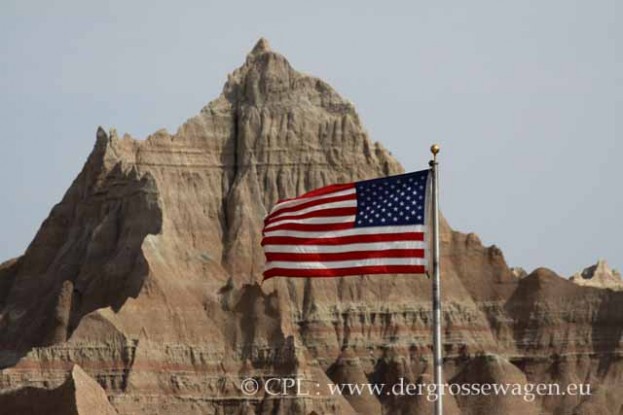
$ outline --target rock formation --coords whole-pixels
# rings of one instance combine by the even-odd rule
[[[311,384],[431,382],[431,283],[425,276],[365,276],[320,280],[274,278],[260,286],[263,254],[259,243],[264,215],[279,198],[291,197],[324,185],[398,173],[403,169],[382,145],[370,141],[352,105],[321,80],[297,72],[262,39],[247,57],[246,62],[229,76],[221,95],[172,134],[162,130],[141,141],[98,128],[94,149],[64,198],[52,210],[23,256],[0,265],[0,397],[7,407],[22,408],[24,393],[40,395],[48,414],[86,413],[84,402],[101,401],[101,394],[87,376],[99,383],[112,407],[118,414],[419,414],[430,410],[431,403],[421,396],[381,396],[333,395],[323,386],[307,396],[291,393],[284,396],[247,395],[241,390],[240,379],[252,377],[261,383],[271,376],[300,377]],[[491,398],[446,396],[447,414],[623,414],[623,363],[622,359],[623,293],[579,286],[543,268],[521,278],[508,267],[498,247],[484,247],[476,235],[459,233],[442,223],[445,376],[449,382],[525,382],[592,383],[595,394],[586,397],[564,396],[538,397],[532,404],[506,396]],[[77,409],[52,409],[67,390],[73,391]]]
[[[619,272],[610,268],[605,260],[599,260],[596,264],[588,267],[570,277],[570,280],[579,285],[586,286],[609,289],[617,291],[623,290],[623,278]]]
[[[0,411],[5,414],[36,415],[49,414],[62,415],[119,415],[109,402],[106,394],[99,384],[85,373],[78,365],[74,365],[66,381],[56,388],[41,388],[25,386],[15,390],[6,391],[0,394]]]

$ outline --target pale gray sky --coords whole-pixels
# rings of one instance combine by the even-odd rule
[[[605,257],[614,267],[623,267],[623,194],[621,186],[623,72],[621,3],[615,0],[481,1],[250,1],[246,2],[206,1],[165,2],[151,1],[2,1],[0,8],[0,120],[2,131],[0,154],[0,187],[4,196],[0,209],[0,261],[21,254],[54,204],[58,202],[80,170],[93,145],[98,124],[141,139],[163,126],[171,131],[219,94],[227,74],[240,65],[260,35],[268,38],[273,48],[285,55],[296,69],[322,78],[355,104],[372,138],[383,143],[410,170],[425,168],[431,141],[442,143],[442,208],[454,229],[477,232],[485,243],[501,246],[509,264],[531,269],[543,265],[565,275]]]

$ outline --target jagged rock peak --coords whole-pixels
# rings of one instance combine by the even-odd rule
[[[108,139],[108,135],[104,129],[104,128],[100,126],[97,128],[96,137],[98,141],[107,141]]]
[[[321,79],[296,71],[283,55],[271,49],[266,39],[261,38],[247,55],[244,64],[229,74],[220,97],[210,103],[202,109],[202,113],[217,114],[222,114],[230,112],[232,108],[236,108],[238,113],[246,112],[240,108],[247,106],[258,108],[267,108],[281,112],[296,107],[305,107],[305,114],[313,114],[318,110],[328,111],[340,116],[349,113],[358,124],[359,120],[353,105],[348,100],[343,98],[330,86]]]
[[[270,45],[267,39],[263,37],[261,37],[255,45],[250,53],[251,54],[259,54],[265,52],[271,51]]]
[[[601,288],[608,288],[619,291],[619,290],[623,290],[623,280],[619,272],[610,268],[605,260],[601,259],[597,261],[597,263],[586,268],[570,277],[570,280],[579,285]]]

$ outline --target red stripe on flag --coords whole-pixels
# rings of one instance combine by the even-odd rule
[[[321,262],[328,261],[357,260],[372,258],[425,258],[425,249],[389,249],[387,250],[363,251],[359,251],[335,253],[274,253],[266,252],[266,261],[297,261],[306,262],[317,261]]]
[[[290,223],[273,226],[265,228],[263,232],[269,232],[279,230],[304,231],[312,231],[316,232],[329,231],[334,231],[350,229],[354,229],[354,220],[349,222],[340,223],[318,224]]]
[[[263,275],[265,280],[276,276],[301,278],[308,277],[339,277],[353,275],[384,274],[424,274],[426,271],[426,267],[422,265],[380,265],[378,266],[350,267],[348,268],[322,269],[303,269],[273,268],[265,271]]]
[[[292,215],[280,216],[278,220],[295,219],[302,219],[316,217],[323,217],[342,216],[355,215],[357,211],[357,207],[342,207],[340,208],[321,209],[309,212],[299,215]]]
[[[355,183],[348,183],[344,184],[336,184],[327,186],[317,189],[308,192],[302,195],[295,197],[286,199],[278,200],[277,204],[295,200],[325,195],[331,193],[351,189],[355,187]]]
[[[405,232],[403,233],[373,234],[369,234],[346,236],[327,238],[306,238],[282,236],[264,237],[261,244],[262,246],[269,245],[336,245],[360,243],[382,242],[401,241],[424,241],[424,232]]]
[[[289,207],[281,208],[270,214],[265,218],[265,223],[269,222],[274,218],[278,217],[285,213],[289,213],[298,211],[307,208],[320,205],[336,202],[352,200],[356,200],[357,197],[355,193],[345,195],[332,197],[328,197],[307,202],[302,203],[294,206]]]

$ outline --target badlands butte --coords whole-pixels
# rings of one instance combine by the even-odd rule
[[[404,170],[386,149],[369,139],[352,104],[319,79],[298,72],[262,38],[247,57],[245,63],[229,75],[221,95],[171,134],[161,129],[143,141],[98,129],[93,152],[61,201],[54,207],[23,256],[0,264],[0,414],[100,415],[291,414],[431,414],[432,404],[423,396],[332,396],[326,388],[312,388],[309,396],[244,395],[240,387],[240,379],[296,375],[311,385],[337,383],[431,382],[431,283],[425,276],[359,276],[335,279],[273,279],[260,286],[264,258],[260,244],[264,216],[276,201],[329,184],[400,173]],[[591,384],[591,396],[544,396],[531,402],[516,396],[445,396],[445,414],[623,415],[623,295],[621,277],[601,262],[568,280],[543,267],[528,274],[508,267],[499,248],[483,246],[476,235],[459,233],[442,221],[444,373],[448,382],[461,383],[578,383]]]

